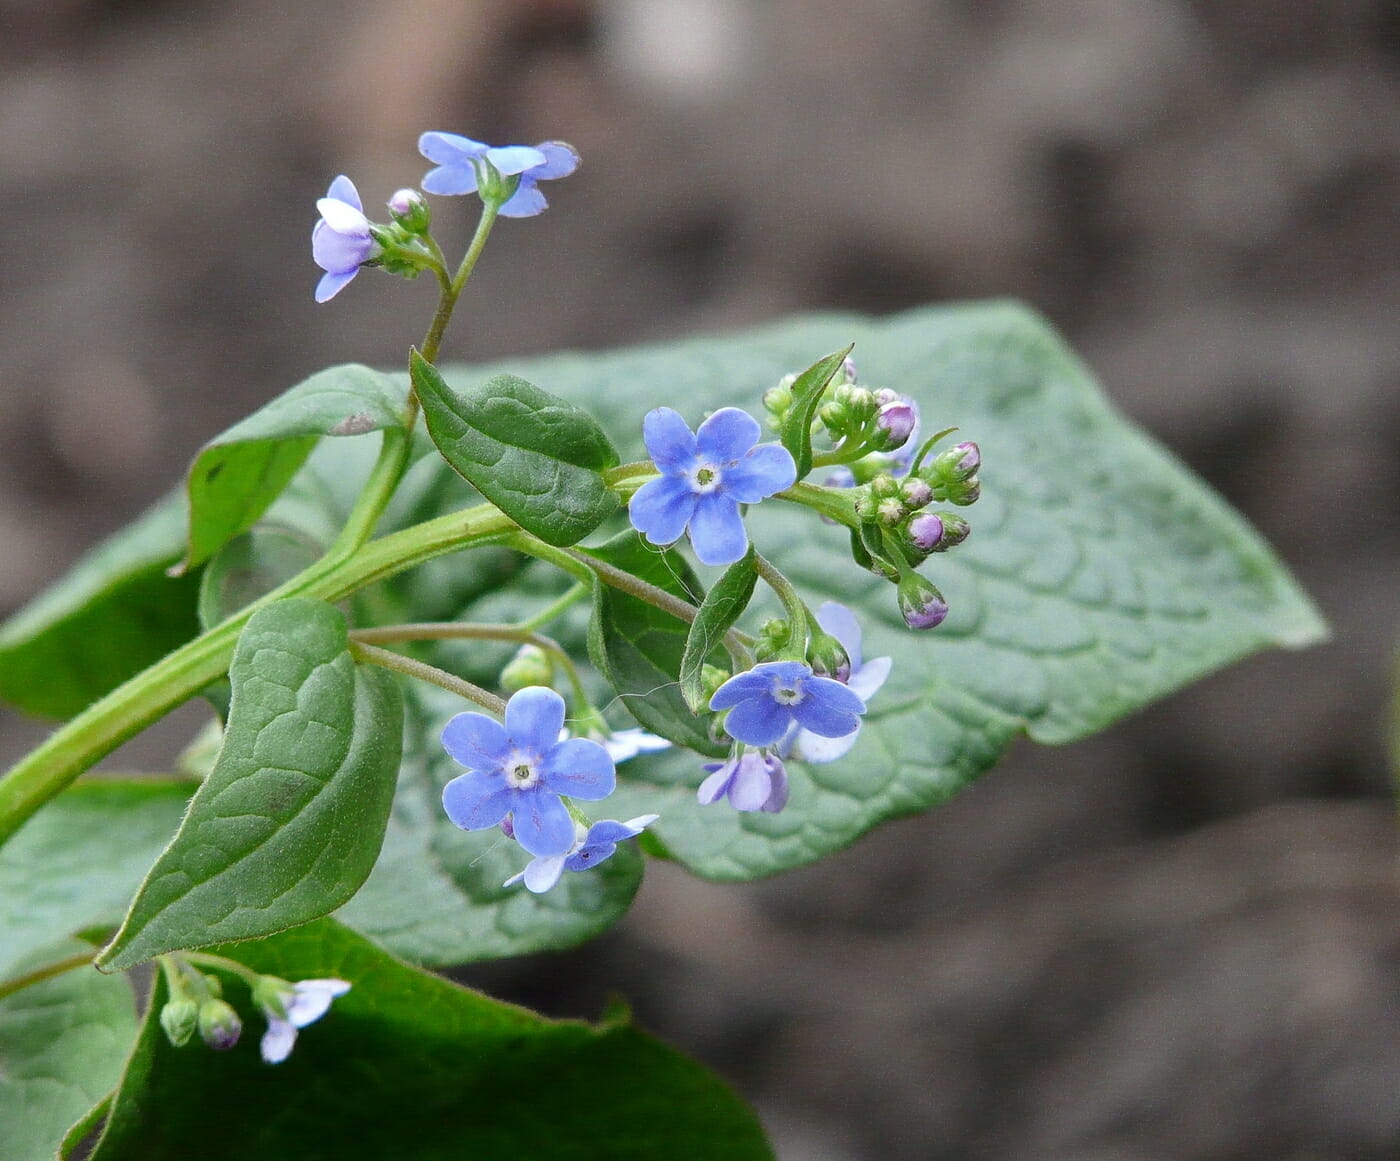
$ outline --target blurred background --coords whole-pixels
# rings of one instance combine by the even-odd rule
[[[1400,7],[1377,0],[395,0],[0,0],[0,202],[11,232],[0,274],[0,606],[6,615],[175,480],[199,443],[314,369],[348,359],[395,365],[430,313],[432,288],[371,275],[319,308],[308,244],[314,201],[337,172],[351,173],[370,207],[425,172],[413,142],[430,127],[499,142],[568,138],[586,161],[537,221],[505,224],[483,262],[447,354],[472,359],[736,328],[812,307],[885,313],[923,302],[1007,294],[1028,300],[1064,330],[1120,406],[1212,482],[1270,538],[1334,623],[1331,645],[1248,660],[1082,744],[1051,751],[1022,744],[1004,765],[940,812],[890,825],[826,863],[745,888],[715,888],[655,865],[627,922],[581,951],[473,969],[470,981],[556,1013],[596,1016],[611,991],[630,998],[642,1023],[713,1064],[757,1104],[785,1161],[1382,1159],[1400,1156],[1400,897],[1383,733],[1400,604]],[[44,727],[1,717],[0,757],[14,759]],[[137,758],[160,762],[159,736]]]

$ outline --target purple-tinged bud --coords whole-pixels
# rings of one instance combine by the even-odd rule
[[[883,405],[877,414],[876,423],[877,430],[883,437],[881,450],[895,450],[907,443],[914,431],[918,420],[917,412],[913,404],[906,401],[898,400]]]
[[[957,470],[963,477],[968,477],[977,472],[981,465],[980,449],[977,443],[968,441],[957,444],[950,450],[963,452],[963,458],[958,461]]]
[[[901,498],[908,509],[912,511],[926,506],[933,500],[933,491],[929,484],[920,477],[906,477],[901,484]]]
[[[818,627],[814,627],[807,654],[808,660],[815,674],[832,678],[844,684],[849,680],[851,669],[849,654],[838,639]]]
[[[238,1042],[242,1029],[241,1021],[236,1012],[227,1002],[220,999],[207,999],[200,1005],[197,1018],[198,1031],[205,1044],[217,1051],[225,1051],[234,1047]]]
[[[409,188],[397,190],[389,199],[387,207],[393,219],[412,234],[425,234],[431,222],[431,212],[427,201],[419,191]]]
[[[848,354],[843,361],[841,368],[841,374],[847,383],[854,384],[858,379],[856,364],[853,358]]]
[[[959,515],[948,512],[943,512],[938,514],[942,522],[944,534],[937,551],[946,551],[964,542],[970,534],[971,527],[968,521]]]
[[[946,618],[949,608],[938,589],[917,573],[910,572],[901,577],[897,591],[899,607],[906,625],[914,630],[927,630],[937,627]]]
[[[944,522],[939,515],[931,513],[920,513],[910,520],[906,530],[908,542],[917,552],[925,554],[934,552],[944,540],[945,532]]]
[[[882,407],[900,401],[902,397],[896,392],[888,388],[881,388],[874,391],[874,397],[878,405]]]
[[[975,476],[962,482],[950,484],[945,490],[946,500],[958,506],[970,506],[980,498],[980,481]]]
[[[509,839],[514,839],[515,833],[512,815],[508,814],[499,822],[499,828],[505,837]]]

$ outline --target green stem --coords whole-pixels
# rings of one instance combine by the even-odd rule
[[[247,966],[235,960],[209,953],[187,951],[167,956],[159,957],[163,960],[171,959],[179,963],[183,960],[187,964],[203,966],[232,973],[237,976],[251,989],[256,987],[263,976]]]
[[[94,955],[90,952],[65,958],[0,983],[0,1000],[26,988],[45,981],[80,967],[92,965]]]
[[[503,699],[474,684],[429,664],[352,639],[349,648],[356,660],[372,664],[434,685],[481,706],[499,717],[504,717],[506,704]]]
[[[419,351],[429,363],[435,362],[447,327],[458,299],[482,253],[498,215],[500,203],[485,201],[475,233],[458,269],[443,291],[438,308]]]
[[[827,488],[800,482],[783,491],[775,494],[773,498],[801,505],[848,527],[855,528],[859,526],[850,489]]]
[[[783,606],[789,621],[788,649],[792,651],[794,660],[805,659],[809,630],[810,614],[797,591],[788,578],[763,556],[755,552],[754,557],[756,570],[759,575],[778,597]]]
[[[592,587],[579,581],[556,600],[535,614],[516,623],[513,627],[523,631],[535,630],[544,625],[548,624],[581,600],[589,596]]]

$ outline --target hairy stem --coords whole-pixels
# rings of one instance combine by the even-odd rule
[[[0,1000],[33,985],[38,984],[80,967],[92,965],[93,953],[87,952],[70,956],[4,981],[0,981]]]
[[[350,646],[351,654],[359,661],[372,664],[432,684],[481,706],[500,718],[504,716],[506,704],[503,699],[472,683],[429,664],[352,639]]]

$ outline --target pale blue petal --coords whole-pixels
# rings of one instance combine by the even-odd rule
[[[720,491],[697,496],[694,511],[689,522],[689,531],[691,543],[699,560],[704,564],[714,566],[731,564],[741,559],[748,550],[748,540],[737,502]]]
[[[511,812],[514,796],[499,775],[489,775],[479,771],[471,771],[449,781],[442,791],[443,807],[450,820],[461,829],[478,830],[495,826]]]
[[[339,199],[327,197],[318,200],[316,204],[318,212],[329,228],[338,234],[363,237],[369,237],[369,222],[361,210]]]
[[[833,762],[844,756],[853,746],[859,734],[859,729],[841,737],[833,738],[825,738],[805,729],[798,732],[792,748],[792,756],[802,761],[812,764],[825,764]]]
[[[526,851],[535,856],[565,855],[573,846],[575,837],[574,822],[558,795],[538,785],[529,790],[517,792],[514,796],[512,815],[515,838]]]
[[[348,982],[337,979],[312,979],[297,982],[294,986],[293,996],[286,1002],[286,1015],[288,1020],[298,1028],[303,1028],[323,1017],[330,1007],[333,1000],[349,991],[351,986]]]
[[[346,175],[339,175],[333,181],[328,189],[326,197],[347,204],[357,211],[363,211],[362,201],[354,184]]]
[[[543,195],[528,178],[522,181],[510,198],[503,204],[498,212],[501,217],[510,218],[525,218],[537,215],[545,210],[548,204]]]
[[[576,150],[566,142],[558,141],[546,141],[534,147],[546,157],[544,164],[531,168],[530,175],[534,180],[552,180],[568,176],[576,170],[580,163],[580,157]]]
[[[288,1021],[270,1017],[267,1029],[262,1038],[260,1045],[261,1057],[266,1064],[277,1064],[285,1061],[293,1049],[297,1036],[297,1028]]]
[[[533,893],[540,894],[549,890],[559,881],[565,866],[565,855],[554,855],[532,859],[521,876],[526,887]]]
[[[725,720],[725,730],[736,740],[755,746],[766,746],[777,742],[786,732],[792,719],[790,708],[781,706],[770,698],[752,698],[742,702],[731,710]]]
[[[720,764],[706,764],[705,769],[713,771],[700,785],[697,791],[697,802],[702,805],[709,805],[716,801],[727,792],[730,782],[735,772],[736,764],[733,760]]]
[[[419,138],[418,147],[421,154],[427,159],[440,165],[459,164],[485,154],[489,148],[487,144],[456,134],[432,131],[423,133]]]
[[[358,272],[358,268],[342,273],[327,273],[319,280],[315,293],[315,302],[322,303],[328,301],[355,277]]]
[[[461,765],[469,769],[495,772],[502,766],[507,756],[509,742],[505,729],[494,719],[475,712],[464,712],[456,715],[446,724],[441,737],[442,743],[448,754]]]
[[[761,427],[757,420],[740,408],[726,407],[718,410],[706,419],[696,431],[696,446],[701,457],[711,462],[726,462],[740,459],[756,444],[762,433]]]
[[[667,473],[683,471],[694,465],[697,455],[696,438],[680,414],[670,407],[658,407],[648,412],[644,418],[643,427],[644,442],[649,455],[660,472]]]
[[[867,702],[874,696],[887,680],[892,667],[892,659],[888,657],[874,658],[861,667],[859,671],[853,672],[847,684],[848,688],[863,700]]]
[[[672,543],[681,537],[694,512],[698,498],[684,478],[676,476],[663,476],[645,483],[634,495],[629,503],[629,518],[633,526],[655,545],[666,545]]]
[[[853,673],[861,668],[862,654],[862,628],[859,621],[849,608],[835,601],[826,601],[816,610],[816,618],[822,629],[840,643],[847,653]]]
[[[594,801],[607,797],[615,789],[616,781],[614,763],[603,746],[589,739],[575,738],[558,743],[543,756],[541,773],[543,782],[556,793],[587,801]]]
[[[338,232],[322,219],[314,227],[312,237],[312,253],[314,262],[326,272],[340,275],[353,274],[371,254],[374,244],[367,232],[362,236],[348,236]]]
[[[757,754],[748,754],[741,760],[729,791],[729,800],[734,809],[743,812],[761,811],[772,791],[772,778],[761,756]]]
[[[426,192],[442,196],[468,195],[476,192],[478,182],[476,168],[470,164],[453,164],[441,166],[428,172],[421,181],[421,187]]]
[[[524,747],[543,755],[555,744],[563,727],[565,712],[565,702],[557,692],[545,686],[531,686],[516,692],[508,702],[505,715],[505,733],[514,745]]]
[[[546,164],[546,156],[538,149],[526,146],[489,147],[483,157],[503,176],[513,176]]]
[[[772,790],[762,809],[765,813],[780,813],[787,803],[789,795],[789,781],[785,767],[781,761],[770,760],[769,770],[772,782]]]
[[[779,444],[765,444],[757,447],[737,463],[723,469],[721,488],[725,493],[741,503],[756,503],[776,493],[792,486],[796,479],[796,465],[790,453]]]

